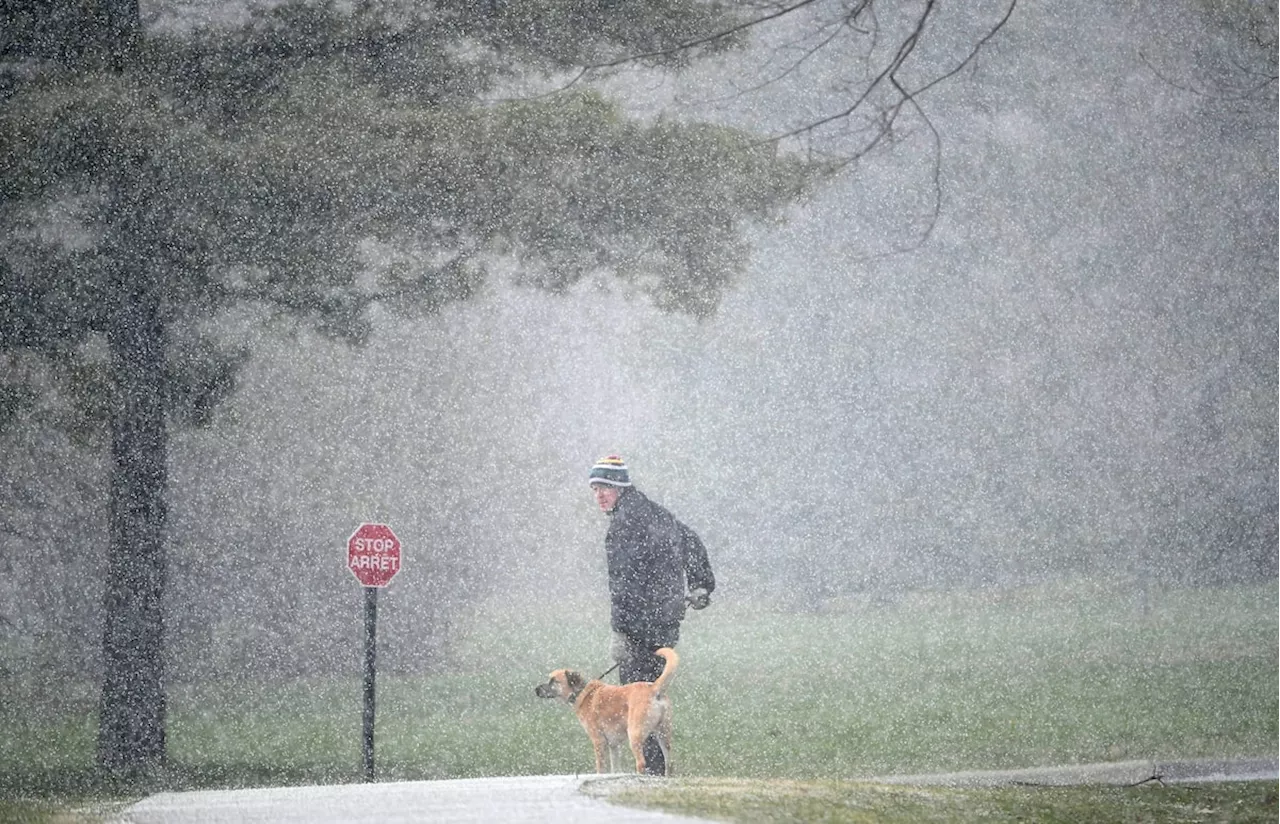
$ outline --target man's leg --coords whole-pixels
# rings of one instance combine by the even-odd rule
[[[665,660],[652,653],[656,646],[631,643],[631,655],[628,660],[622,663],[619,670],[620,682],[624,684],[640,681],[654,682],[660,676],[665,666]],[[644,743],[643,752],[646,764],[644,774],[666,776],[665,758],[656,737],[651,734]]]
[[[665,758],[656,735],[651,735],[646,738],[643,747],[643,752],[645,759],[645,775],[667,776]]]
[[[619,671],[619,683],[626,684],[643,681],[652,682],[659,677],[665,665],[665,660],[653,654],[654,647],[630,640],[628,648],[629,657],[620,664]]]

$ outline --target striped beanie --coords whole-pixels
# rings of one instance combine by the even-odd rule
[[[603,484],[618,487],[628,487],[632,486],[627,466],[621,457],[614,455],[609,455],[598,460],[591,469],[588,480],[590,484]]]

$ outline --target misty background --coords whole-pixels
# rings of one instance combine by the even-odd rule
[[[390,523],[404,544],[404,567],[381,600],[382,665],[394,671],[429,671],[446,661],[449,641],[497,598],[605,599],[601,518],[588,493],[585,472],[601,454],[623,454],[639,487],[696,529],[707,544],[719,586],[715,597],[806,609],[830,598],[934,587],[989,587],[1089,575],[1149,587],[1273,580],[1277,573],[1277,147],[1275,82],[1254,97],[1228,94],[1240,45],[1193,4],[1094,3],[1024,3],[974,66],[921,99],[930,121],[905,120],[897,135],[791,213],[787,223],[756,234],[749,270],[709,320],[663,313],[615,281],[586,281],[562,296],[519,285],[516,275],[422,320],[375,312],[370,342],[353,350],[291,321],[248,310],[211,321],[221,338],[248,353],[235,391],[206,428],[174,432],[170,455],[166,636],[170,679],[358,671],[360,588],[345,567],[345,540],[362,520]],[[0,668],[89,677],[99,669],[106,538],[105,456],[93,437],[58,425],[56,397],[1,432]],[[811,118],[839,77],[839,55],[823,54],[761,88],[753,87],[796,32],[774,30],[751,49],[674,77],[627,69],[599,81],[640,115],[708,118],[780,134]],[[931,44],[941,60],[972,46],[963,24]],[[977,3],[954,20],[990,24],[991,9]],[[839,132],[821,136],[823,150],[839,151]]]

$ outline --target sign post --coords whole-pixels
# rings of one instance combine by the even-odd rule
[[[374,781],[374,741],[376,654],[376,618],[378,589],[387,586],[401,568],[401,548],[400,541],[390,527],[384,524],[362,523],[348,539],[347,546],[348,555],[347,566],[362,586],[365,594],[364,614],[363,725],[363,761],[365,781]]]

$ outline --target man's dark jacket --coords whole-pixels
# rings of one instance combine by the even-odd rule
[[[689,590],[702,588],[710,592],[716,587],[705,548],[695,533],[664,508],[633,488],[624,488],[613,511],[605,542],[611,599],[611,628],[639,642],[654,645],[672,645],[677,642],[679,624],[685,614],[686,581]]]

